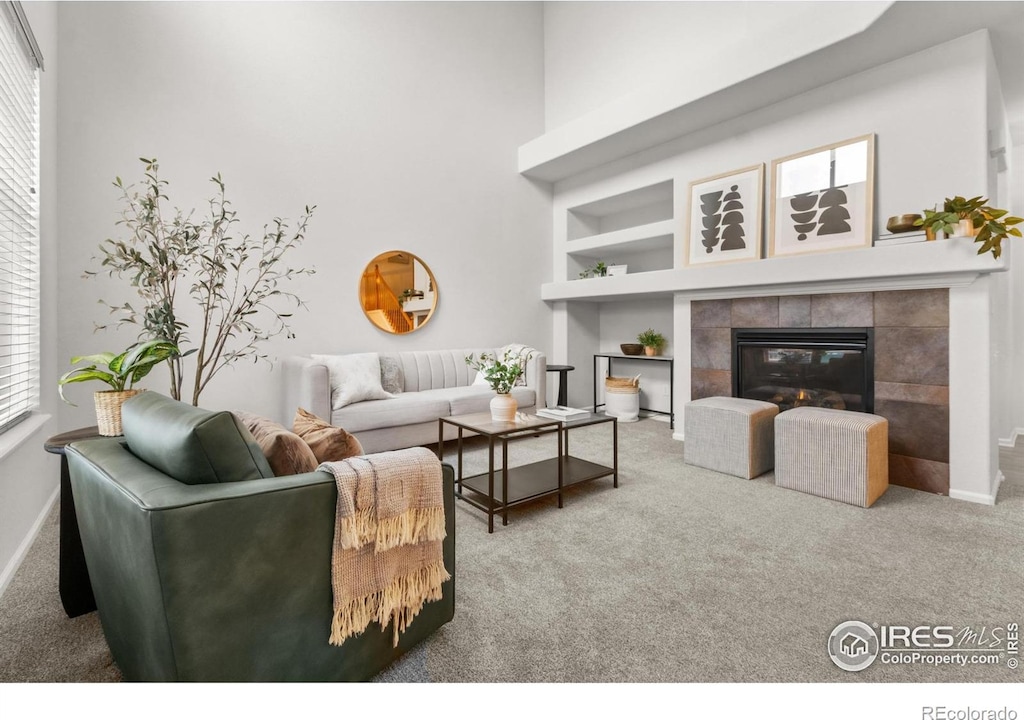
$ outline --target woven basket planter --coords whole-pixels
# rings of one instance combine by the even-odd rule
[[[619,393],[639,393],[639,376],[634,378],[616,377],[607,377],[605,380],[605,388],[606,392]]]
[[[121,419],[121,405],[128,399],[142,392],[141,388],[121,391],[98,391],[93,394],[99,434],[107,437],[119,436],[123,434]]]

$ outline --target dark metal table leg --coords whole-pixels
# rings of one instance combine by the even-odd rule
[[[617,417],[612,421],[613,429],[613,487],[618,488],[618,426]]]
[[[494,436],[489,436],[489,458],[488,481],[488,532],[493,534],[494,524],[494,509],[495,505],[494,488]]]
[[[63,606],[68,617],[76,617],[96,610],[96,604],[86,563],[74,502],[67,459],[62,454],[61,463],[59,537],[59,592]]]
[[[563,473],[566,462],[566,456],[563,450],[563,433],[560,427],[557,433],[558,439],[558,466],[557,470],[558,476],[558,507],[563,508]]]
[[[502,501],[503,505],[502,510],[502,525],[507,527],[508,523],[508,437],[502,437]]]

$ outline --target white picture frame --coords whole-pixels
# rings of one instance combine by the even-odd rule
[[[873,215],[875,135],[868,134],[774,160],[771,167],[770,224],[769,257],[791,256],[801,254],[838,251],[871,246],[873,238]]]
[[[762,258],[764,163],[694,181],[689,184],[686,243],[684,260],[687,267],[755,260]]]

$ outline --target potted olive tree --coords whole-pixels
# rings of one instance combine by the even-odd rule
[[[216,186],[205,217],[197,220],[197,212],[165,211],[168,182],[160,179],[157,160],[140,158],[145,168],[141,188],[114,180],[124,204],[118,224],[126,230],[124,239],[109,239],[100,245],[100,269],[84,273],[88,276],[103,274],[128,280],[142,302],[105,303],[115,317],[114,325],[133,324],[141,327],[140,337],[162,339],[183,350],[167,358],[171,373],[169,396],[197,405],[202,391],[222,369],[241,360],[270,360],[260,346],[276,335],[294,336],[288,324],[292,308],[305,306],[301,299],[287,289],[290,280],[315,273],[312,269],[288,267],[284,256],[302,243],[315,206],[306,206],[293,230],[285,219],[275,218],[264,225],[262,234],[250,235],[239,231],[237,214],[226,197],[225,184],[219,173],[209,180]],[[190,300],[197,306],[201,321],[190,329],[182,319],[181,304]],[[191,379],[186,378],[186,361],[190,355],[195,367]]]

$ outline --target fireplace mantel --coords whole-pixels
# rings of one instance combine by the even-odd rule
[[[848,292],[862,292],[905,289],[948,288],[970,286],[979,276],[1008,270],[1007,255],[996,261],[990,254],[976,255],[977,246],[963,237],[929,242],[912,243],[891,247],[874,247],[848,251],[775,258],[705,267],[677,269],[549,283],[542,286],[541,295],[544,301],[572,301],[603,302],[665,297],[681,294],[693,300]]]

